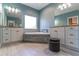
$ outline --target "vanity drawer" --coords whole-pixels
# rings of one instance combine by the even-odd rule
[[[7,43],[11,41],[10,40],[8,37],[4,37],[3,39],[3,43]]]
[[[69,37],[66,41],[66,45],[73,47],[79,48],[78,47],[78,40],[69,39]]]
[[[69,33],[71,34],[67,34],[66,37],[67,38],[79,39],[78,38],[78,34],[77,34]]]
[[[70,27],[66,27],[66,30],[79,30],[79,27],[77,26],[74,26]]]
[[[10,28],[3,28],[3,30],[8,30]]]

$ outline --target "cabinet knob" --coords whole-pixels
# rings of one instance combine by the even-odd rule
[[[9,29],[4,29],[7,30]]]
[[[74,34],[70,34],[70,36],[74,36]]]
[[[70,42],[70,44],[73,44],[73,42]]]

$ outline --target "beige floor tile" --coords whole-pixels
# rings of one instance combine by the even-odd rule
[[[25,42],[27,43],[19,43],[15,44],[15,43],[11,45],[10,45],[0,48],[0,56],[69,56],[71,55],[62,51],[62,50],[59,52],[58,53],[52,52],[48,49],[48,44],[36,43],[29,43]]]

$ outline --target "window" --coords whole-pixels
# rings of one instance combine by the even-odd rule
[[[68,17],[68,25],[72,26],[77,25],[78,25],[78,16],[71,16],[73,17]]]
[[[37,29],[37,18],[32,16],[25,15],[25,29]]]

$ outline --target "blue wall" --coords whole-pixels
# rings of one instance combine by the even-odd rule
[[[65,13],[65,14],[59,15],[54,17],[54,26],[64,26],[67,25],[67,18],[72,16],[79,16],[79,10],[76,10],[68,13]],[[58,23],[55,25],[55,21]],[[79,17],[78,18],[79,18]],[[78,19],[79,20],[79,19]],[[79,23],[79,22],[78,22]]]
[[[4,8],[5,6],[9,6],[20,9],[22,12],[22,21],[23,19],[22,24],[24,28],[24,15],[28,15],[32,16],[37,17],[37,26],[39,31],[40,23],[39,25],[40,17],[39,19],[40,15],[40,12],[37,10],[25,5],[18,3],[3,3]]]
[[[44,31],[49,29],[49,28],[54,26],[54,7],[57,5],[53,3],[52,5],[52,3],[42,9],[40,11],[40,31]]]

